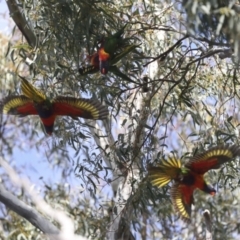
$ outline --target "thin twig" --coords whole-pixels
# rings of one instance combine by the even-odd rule
[[[153,57],[152,60],[142,66],[145,67],[151,63],[159,59],[161,59],[162,62],[165,58],[166,58],[168,54],[174,50],[174,48],[175,48],[180,45],[183,40],[189,37],[187,34],[186,36],[185,36],[177,41],[173,46],[168,49],[168,50],[156,57]]]

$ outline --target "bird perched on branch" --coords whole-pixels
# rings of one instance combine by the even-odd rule
[[[174,184],[172,185],[170,194],[171,198],[175,211],[179,213],[182,219],[187,222],[190,222],[191,216],[191,205],[194,204],[193,194],[196,189],[199,189],[206,193],[211,194],[213,197],[217,191],[204,180],[204,174],[208,171],[212,169],[218,169],[223,164],[232,160],[236,157],[240,155],[240,146],[235,145],[231,146],[225,145],[227,146],[220,146],[212,148],[207,151],[197,155],[193,157],[182,167],[180,160],[174,157],[163,161],[155,167],[151,166],[148,167],[148,177],[152,185],[157,187],[161,187],[167,184],[172,180],[174,180]]]
[[[119,48],[127,41],[122,38],[122,34],[124,33],[124,28],[125,30],[126,25],[119,30],[119,31],[112,35],[104,38],[100,41],[100,47],[98,50],[99,60],[99,64],[100,72],[103,74],[107,74],[109,67],[109,62],[117,48]]]
[[[37,89],[26,80],[27,79],[22,78],[21,87],[23,95],[15,96],[8,96],[3,100],[2,109],[3,114],[9,114],[22,116],[33,115],[39,115],[44,127],[47,134],[51,135],[53,131],[54,123],[57,116],[69,116],[73,118],[81,117],[87,119],[94,119],[94,120],[107,118],[108,114],[108,110],[106,106],[101,105],[99,101],[92,99],[78,98],[59,96],[53,99],[47,98],[45,94],[41,91]]]
[[[117,66],[113,64],[115,64],[129,53],[138,47],[140,45],[129,45],[124,48],[121,49],[121,51],[118,51],[113,54],[106,66],[107,66],[107,71],[106,69],[100,72],[103,74],[106,74],[109,70],[109,72],[113,72],[114,74],[118,75],[119,70],[116,71]],[[88,66],[79,68],[79,71],[80,75],[84,75],[91,74],[98,72],[100,69],[99,53],[97,52],[94,53],[88,57],[89,59],[90,65]],[[104,62],[103,66],[105,64]],[[122,77],[122,75],[119,76]]]
[[[106,37],[103,37],[99,42],[98,51],[88,57],[90,62],[90,66],[84,67],[79,68],[79,72],[82,76],[83,75],[94,73],[98,71],[99,69],[102,74],[107,74],[109,70],[110,71],[115,72],[113,71],[117,68],[113,65],[116,63],[122,58],[139,46],[140,45],[130,44],[130,41],[129,43],[130,38],[123,38],[122,35],[126,26],[126,25],[114,34]]]

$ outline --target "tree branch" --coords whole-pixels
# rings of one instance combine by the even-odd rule
[[[29,25],[25,18],[21,13],[17,5],[16,1],[12,0],[6,0],[10,14],[10,15],[17,26],[27,41],[30,46],[35,47],[37,43],[37,42],[36,38]]]
[[[135,90],[132,94],[128,101],[128,105],[131,110],[132,123],[130,123],[130,127],[126,125],[125,127],[131,132],[133,133],[130,137],[130,141],[132,149],[130,163],[127,169],[127,174],[125,178],[119,183],[118,190],[115,197],[115,202],[113,208],[114,210],[111,218],[112,221],[108,235],[108,239],[113,239],[118,240],[122,239],[127,240],[131,240],[135,239],[131,232],[131,225],[130,225],[132,217],[133,207],[130,200],[135,188],[136,189],[139,189],[140,175],[139,163],[141,162],[140,158],[141,152],[141,148],[143,144],[145,134],[145,127],[149,114],[149,95],[147,99],[143,99],[143,94],[139,90]]]
[[[5,169],[9,176],[12,182],[17,186],[21,187],[29,194],[32,199],[34,204],[44,213],[50,216],[58,222],[59,222],[61,226],[61,230],[58,230],[53,224],[43,217],[38,212],[21,201],[13,195],[7,191],[4,187],[0,185],[0,201],[4,203],[5,205],[18,214],[23,217],[50,237],[50,239],[59,240],[71,239],[72,240],[86,240],[86,238],[81,236],[74,235],[74,223],[65,213],[60,210],[54,209],[38,196],[33,190],[29,191],[31,187],[30,183],[26,180],[21,179],[11,166],[5,161],[0,157],[0,162],[1,166]]]
[[[210,240],[214,239],[212,237],[212,223],[210,214],[209,210],[206,209],[203,213],[204,218],[206,225],[206,240]]]
[[[171,52],[177,47],[181,44],[182,41],[189,37],[189,35],[187,35],[183,37],[176,42],[176,43],[163,53],[156,57],[152,57],[152,60],[143,65],[143,67],[145,67],[151,63],[157,60],[163,61],[167,56],[170,52]]]
[[[22,201],[6,190],[2,184],[0,186],[0,201],[4,204],[10,209],[27,220],[44,233],[50,235],[58,235],[60,232],[57,227],[56,227],[39,213],[31,207],[26,204]]]

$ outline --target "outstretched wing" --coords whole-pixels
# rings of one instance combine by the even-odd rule
[[[9,96],[4,99],[3,102],[2,112],[5,114],[19,115],[21,116],[34,115],[38,115],[38,114],[35,107],[34,108],[34,104],[32,100],[22,95],[18,96]]]
[[[191,220],[191,206],[193,203],[193,193],[194,189],[186,185],[179,183],[177,183],[172,186],[170,196],[171,194],[171,200],[175,211],[180,214],[180,216],[183,220],[184,221],[189,223]]]
[[[99,71],[99,67],[97,68],[94,66],[90,66],[92,65],[84,67],[79,68],[79,71],[80,75],[84,75],[91,74],[95,73]]]
[[[212,169],[217,169],[223,164],[234,159],[235,157],[240,156],[240,146],[234,145],[230,146],[226,145],[227,146],[221,146],[215,147],[203,153],[197,155],[192,158],[185,166],[190,169],[194,172],[199,174],[203,174],[209,170]]]
[[[119,48],[125,41],[125,39],[123,39],[122,35],[127,24],[125,24],[121,29],[114,34],[103,38],[101,42],[100,40],[101,46],[102,47],[104,47],[104,50],[111,55],[115,52],[116,48]]]
[[[110,64],[112,65],[116,63],[121,59],[127,55],[129,53],[139,46],[140,45],[126,45],[126,46],[116,53],[111,57]]]
[[[32,85],[25,79],[21,77],[22,82],[21,83],[21,87],[23,94],[27,97],[31,99],[35,102],[40,103],[44,101],[45,99],[46,101],[46,95],[45,97],[44,93],[37,89]]]
[[[94,53],[94,54],[88,57],[90,60],[91,65],[89,66],[84,67],[80,68],[79,69],[80,76],[81,75],[83,75],[95,73],[99,71],[99,56],[97,52]]]
[[[106,119],[108,116],[108,111],[107,107],[102,105],[99,101],[92,99],[77,98],[60,96],[56,98],[55,98],[52,103],[53,111],[54,115],[70,116],[74,118],[75,117],[80,117],[88,119],[96,119],[94,120],[101,119]]]
[[[165,185],[171,181],[172,179],[176,179],[178,178],[180,173],[181,173],[181,163],[179,159],[173,158],[169,158],[168,160],[164,160],[159,164],[155,167],[151,166],[148,167],[148,177],[150,181],[153,186],[161,187]]]

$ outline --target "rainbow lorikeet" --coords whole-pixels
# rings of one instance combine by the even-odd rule
[[[100,72],[103,74],[107,74],[110,64],[109,62],[112,57],[113,57],[115,50],[123,46],[129,40],[127,39],[123,39],[122,36],[123,32],[124,34],[124,30],[126,26],[125,24],[119,31],[112,35],[104,38],[100,41],[100,47],[98,50],[99,60],[99,64]]]
[[[218,169],[223,164],[232,160],[236,157],[240,155],[240,146],[235,145],[231,146],[225,145],[227,146],[220,146],[212,148],[207,151],[192,157],[182,168],[180,160],[173,157],[163,161],[155,167],[151,166],[148,167],[148,177],[150,181],[153,186],[162,187],[174,179],[174,183],[171,188],[170,194],[171,198],[175,211],[179,213],[182,219],[187,222],[190,222],[191,210],[191,205],[194,204],[193,194],[196,189],[199,189],[206,193],[210,194],[213,196],[215,195],[216,191],[212,186],[208,185],[204,178],[204,174],[208,171],[212,169]]]
[[[99,42],[100,46],[97,52],[90,56],[89,57],[91,66],[84,68],[80,68],[79,71],[80,74],[83,75],[87,73],[94,73],[96,69],[100,69],[101,74],[107,74],[109,69],[110,63],[109,64],[110,59],[113,59],[113,56],[117,49],[122,46],[126,41],[120,36],[122,35],[124,31],[125,26],[124,27],[114,34],[105,38],[104,38]]]
[[[45,94],[37,89],[33,86],[26,80],[22,78],[21,87],[23,95],[17,96],[12,96],[6,97],[3,101],[3,105],[2,110],[4,114],[9,114],[22,116],[33,115],[39,115],[44,127],[47,134],[51,135],[53,131],[54,125],[55,120],[57,116],[69,116],[73,118],[81,117],[87,119],[94,119],[94,120],[107,118],[108,114],[108,110],[106,106],[101,105],[101,103],[96,100],[92,99],[76,98],[71,97],[57,96],[56,98],[52,99],[47,98]]]
[[[129,53],[138,47],[138,45],[126,45],[125,47],[120,49],[121,50],[117,49],[116,50],[109,61],[107,63],[107,72],[110,71],[116,74],[116,65],[113,64],[115,64]],[[90,62],[90,65],[88,66],[79,68],[79,72],[81,76],[82,75],[90,74],[98,72],[100,68],[99,53],[100,52],[95,52],[95,53],[89,56],[88,58]],[[105,70],[101,71],[101,73],[106,72]],[[103,66],[105,64],[104,62]],[[121,75],[120,77],[122,77]]]
[[[104,47],[102,45],[98,51],[99,59],[99,68],[101,73],[103,74],[107,74],[109,69],[109,65],[110,55],[108,52],[106,52]]]
[[[99,56],[97,52],[93,53],[93,54],[88,56],[88,57],[90,64],[89,66],[85,67],[79,68],[79,72],[81,75],[85,75],[90,73],[94,73],[98,71],[99,71]]]

